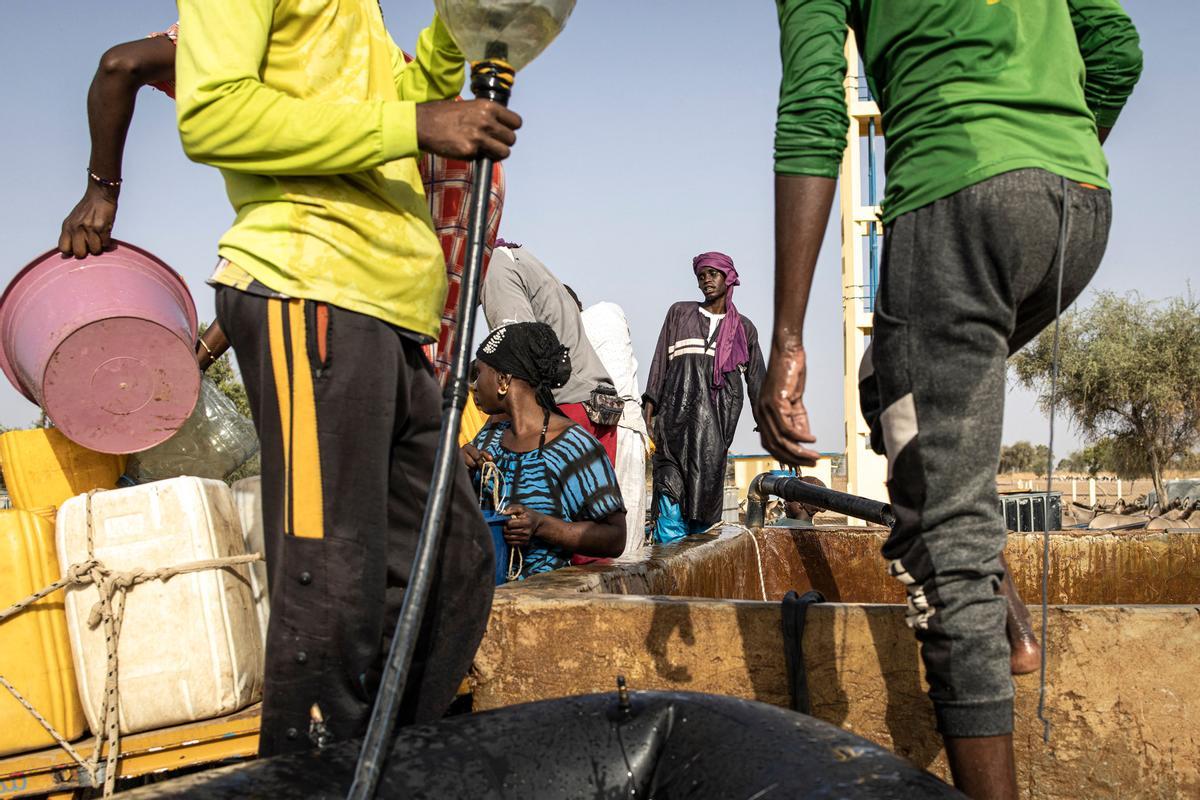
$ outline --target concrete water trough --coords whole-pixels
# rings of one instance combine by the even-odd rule
[[[570,568],[500,588],[472,676],[475,708],[489,709],[526,701],[603,691],[622,673],[632,688],[717,693],[789,706],[791,698],[784,654],[780,600],[787,591],[819,590],[830,602],[809,607],[802,647],[813,715],[884,746],[942,777],[947,775],[915,639],[904,623],[903,588],[887,575],[879,549],[886,533],[883,528],[841,527],[744,529],[733,527],[603,565]],[[1048,744],[1037,716],[1038,675],[1016,677],[1016,749],[1024,798],[1170,798],[1200,795],[1200,532],[1131,532],[1064,531],[1051,534],[1047,714],[1052,726]],[[1005,554],[1019,591],[1039,622],[1041,540],[1037,534],[1010,534]]]

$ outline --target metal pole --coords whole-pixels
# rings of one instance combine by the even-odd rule
[[[430,491],[409,582],[349,795],[349,800],[369,800],[374,797],[390,745],[436,567],[436,558],[459,453],[457,438],[468,389],[468,373],[485,243],[491,179],[495,163],[490,157],[477,159],[473,180],[467,257],[461,283],[453,360],[445,394],[444,413]],[[481,62],[474,66],[472,87],[477,97],[507,105],[513,73],[503,62]]]

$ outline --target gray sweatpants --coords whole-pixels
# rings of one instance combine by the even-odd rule
[[[996,489],[1006,377],[1006,359],[1054,320],[1060,246],[1063,252],[1063,308],[1080,294],[1096,270],[1105,249],[1111,216],[1110,192],[1088,188],[1042,170],[1026,169],[995,176],[894,220],[886,232],[883,273],[875,307],[873,339],[860,371],[861,398],[874,449],[888,456],[888,488],[898,523],[883,549],[891,573],[907,586],[908,620],[919,638],[940,732],[956,737],[1001,735],[1012,731],[1013,692],[1005,627],[1006,601],[996,594],[1002,572],[999,559],[1006,537]],[[1060,242],[1065,190],[1068,203],[1066,241]]]

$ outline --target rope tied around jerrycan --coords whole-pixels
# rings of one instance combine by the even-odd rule
[[[93,629],[103,624],[106,648],[106,674],[103,704],[101,708],[93,755],[87,760],[1,675],[0,682],[13,696],[79,765],[94,787],[103,754],[103,797],[110,797],[114,792],[120,748],[118,664],[118,643],[123,617],[125,596],[134,586],[157,580],[165,582],[178,575],[250,564],[263,559],[259,553],[200,560],[152,570],[136,568],[118,573],[95,557],[92,499],[101,489],[88,492],[85,500],[87,557],[84,561],[71,565],[62,578],[12,605],[0,613],[0,623],[57,591],[71,587],[96,586],[99,598],[90,611],[87,623]]]

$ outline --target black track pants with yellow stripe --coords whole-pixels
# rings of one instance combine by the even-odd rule
[[[441,394],[417,343],[397,329],[371,317],[313,301],[270,299],[224,286],[217,289],[217,317],[235,350],[261,441],[263,508],[271,613],[268,637],[260,755],[309,749],[310,708],[317,703],[335,740],[363,736],[408,580],[431,479],[441,417]],[[492,598],[493,550],[464,466],[459,462],[433,587],[401,713],[401,723],[430,721],[443,715],[469,667],[483,633]]]

